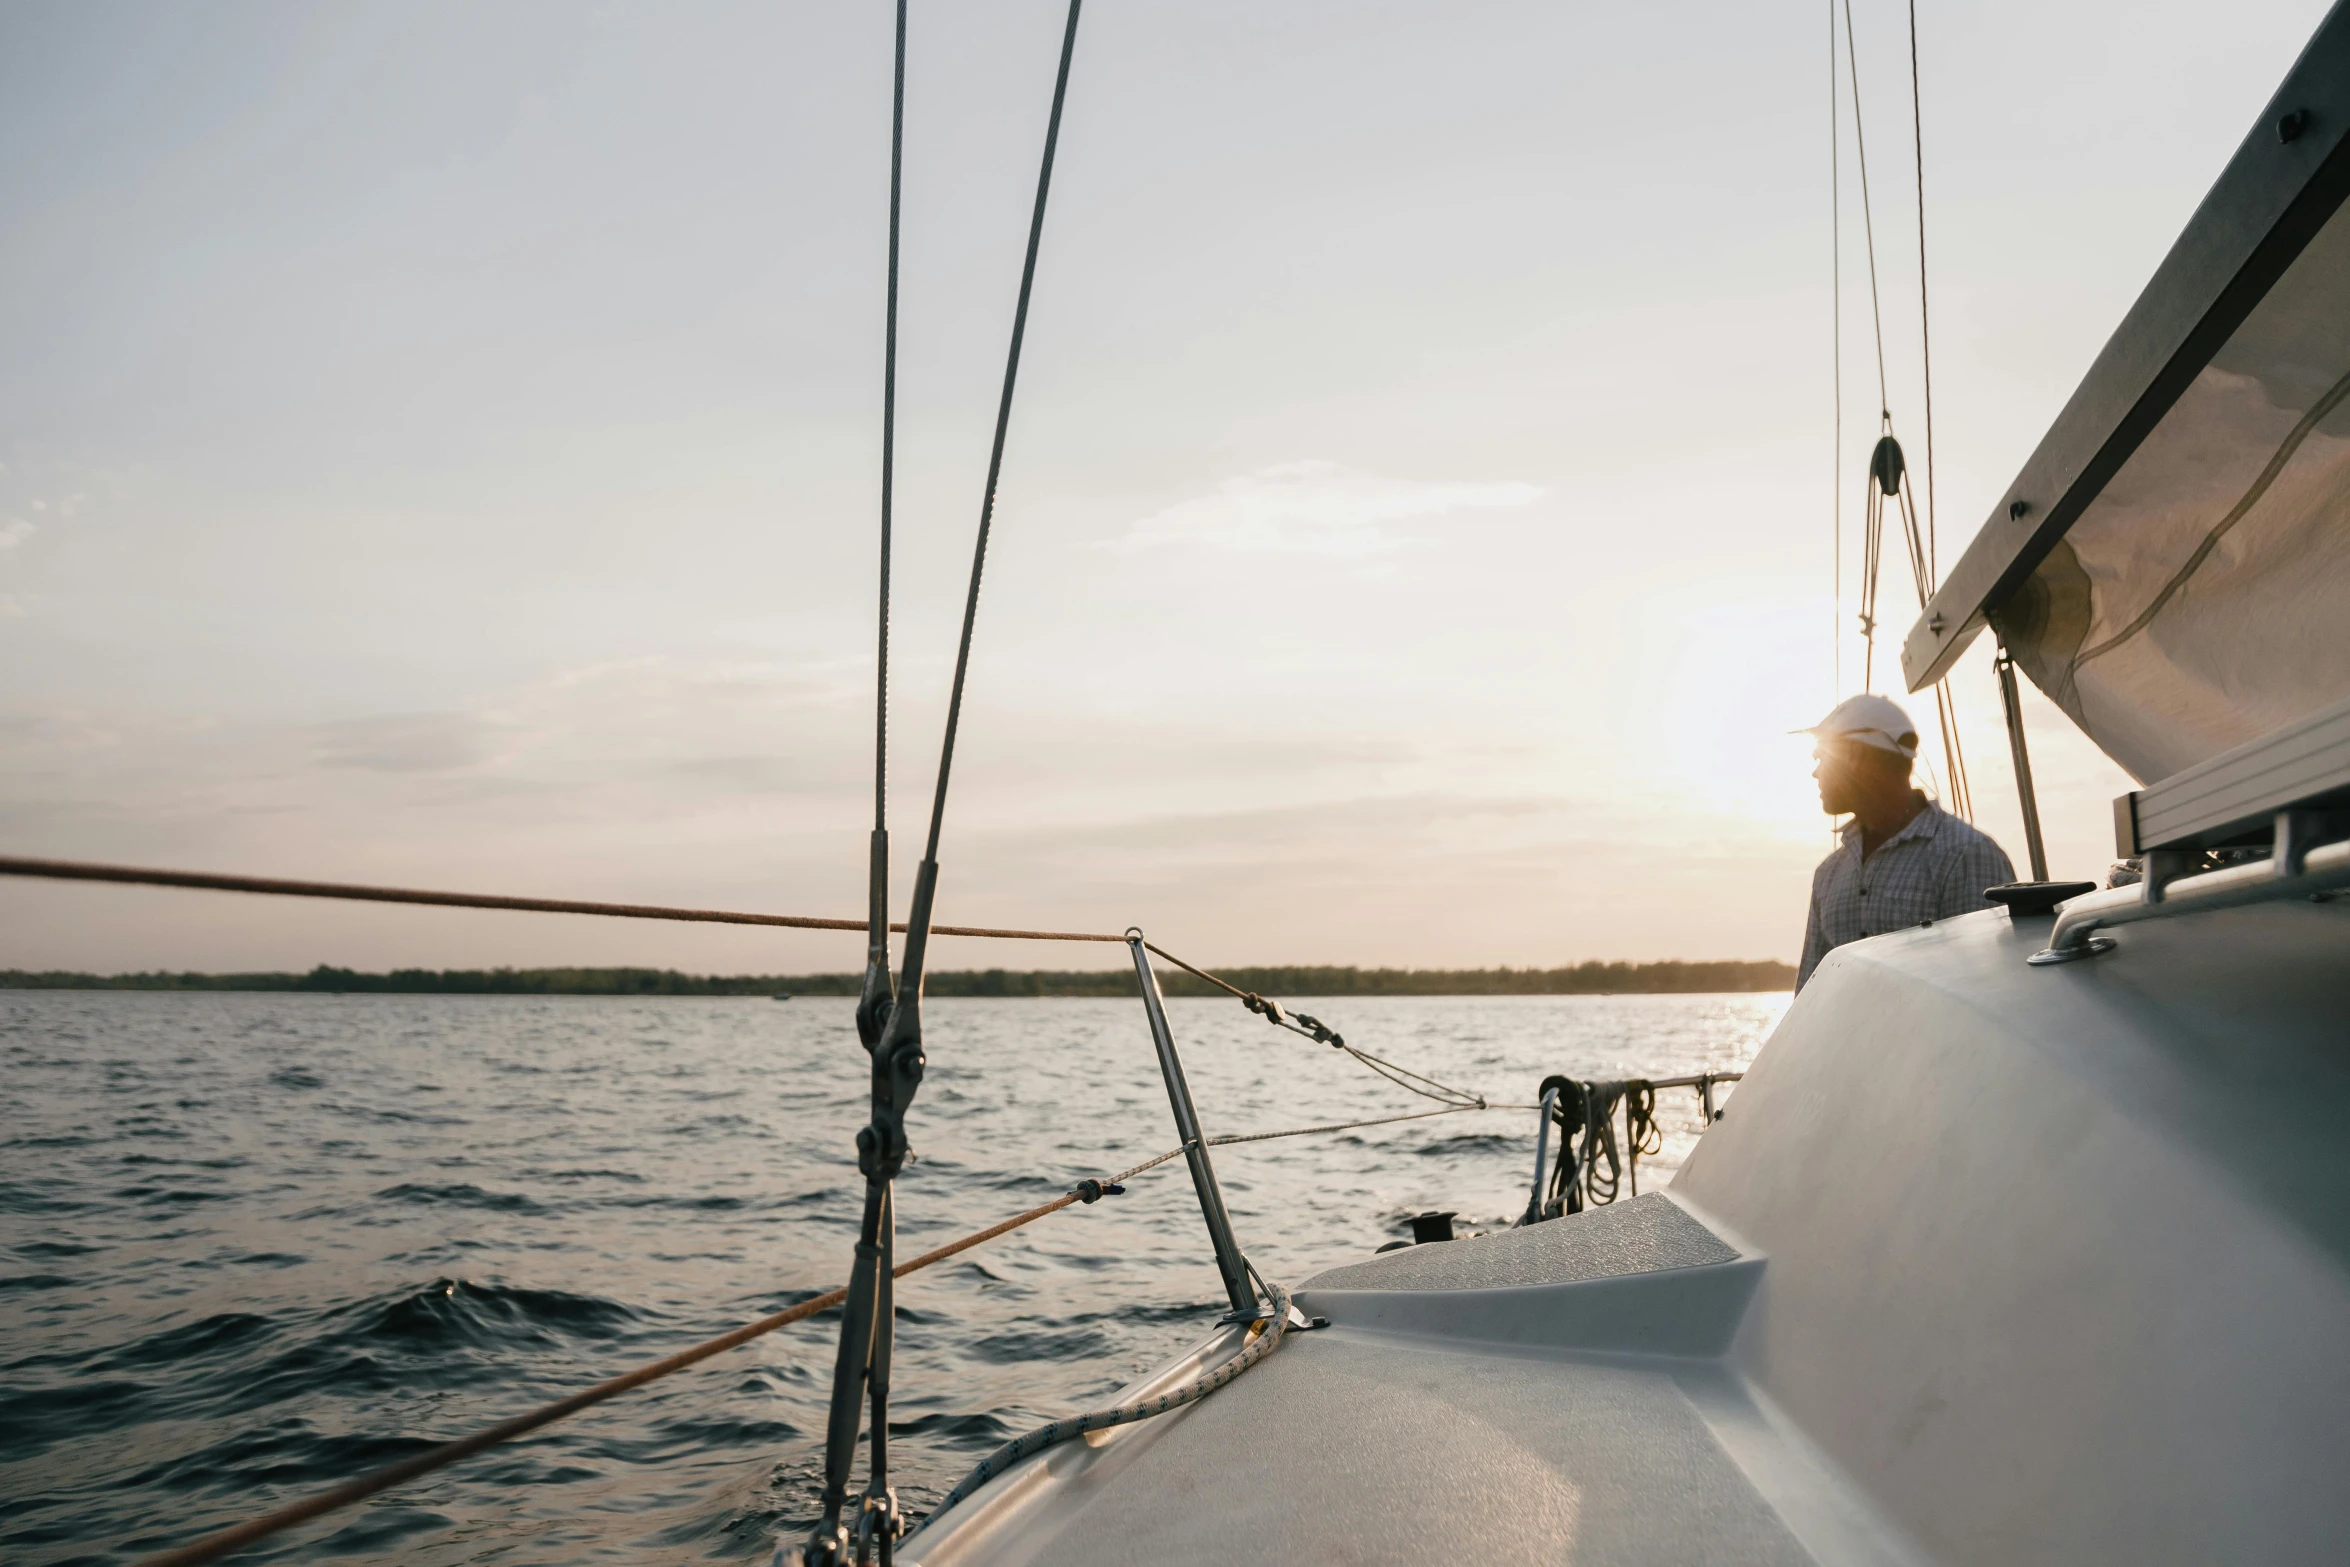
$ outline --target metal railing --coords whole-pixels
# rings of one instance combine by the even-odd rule
[[[2098,932],[2119,925],[2186,914],[2315,895],[2350,887],[2350,838],[2311,845],[2317,820],[2310,812],[2279,812],[2271,858],[2191,875],[2182,873],[2195,857],[2188,851],[2152,851],[2145,856],[2145,877],[2139,883],[2086,894],[2060,903],[2049,945],[2026,960],[2036,966],[2067,963],[2114,949],[2116,942]]]
[[[1125,935],[1135,967],[1157,1057],[1168,1093],[1176,1127],[1203,1214],[1219,1272],[1234,1318],[1253,1318],[1260,1310],[1246,1261],[1237,1245],[1164,1008],[1162,993],[1140,928],[1130,928]]]

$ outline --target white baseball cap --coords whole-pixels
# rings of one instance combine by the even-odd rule
[[[1795,733],[1808,733],[1819,739],[1844,739],[1915,759],[1918,753],[1918,734],[1906,711],[1888,698],[1874,694],[1859,694],[1839,704],[1817,725]]]

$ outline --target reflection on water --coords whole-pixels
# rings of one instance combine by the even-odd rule
[[[846,1002],[0,992],[0,1047],[10,1102],[0,1153],[0,1551],[17,1563],[127,1560],[422,1449],[831,1287],[844,1274],[861,1200],[852,1147],[868,1079]],[[835,1315],[795,1327],[293,1537],[278,1555],[512,1563],[748,1557],[811,1520]],[[919,1513],[992,1444],[1112,1390],[1201,1336],[1223,1303],[1180,1162],[1138,1179],[1127,1196],[1069,1210],[902,1282],[893,1430],[900,1491]],[[901,1256],[988,1224],[1174,1143],[1138,1002],[934,999],[925,1006],[930,1072],[910,1120],[918,1155],[900,1185]],[[1217,1164],[1239,1239],[1266,1276],[1292,1283],[1407,1233],[1405,1216],[1435,1206],[1487,1225],[1518,1213],[1532,1172],[1532,1112],[1500,1111],[1218,1150]],[[1786,997],[1372,998],[1317,1006],[1358,1045],[1499,1099],[1528,1100],[1542,1075],[1662,1076],[1747,1063]],[[1217,1001],[1171,1001],[1169,1012],[1210,1134],[1330,1122],[1425,1107],[1337,1055]],[[1663,1094],[1660,1184],[1695,1141],[1695,1096]]]

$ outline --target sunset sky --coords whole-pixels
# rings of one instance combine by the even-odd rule
[[[1796,955],[1810,867],[1829,846],[1799,728],[1834,702],[1827,7],[1092,2],[1081,29],[942,853],[941,919],[1150,932],[1196,961],[1467,965]],[[516,893],[859,915],[869,807],[890,28],[887,4],[17,4],[0,22],[0,852]],[[2063,403],[2321,17],[2318,0],[2001,3],[1920,6],[1940,559],[1952,562]],[[908,81],[892,823],[902,872],[917,858],[1063,8],[1056,0],[915,1]],[[859,938],[332,905],[0,882],[0,967],[89,969],[640,963],[722,972],[854,969]],[[1893,419],[1924,465],[1905,11],[1854,0]],[[2033,693],[2033,742],[2056,872],[2101,873],[2122,775]],[[1847,96],[1843,268],[1845,623],[1850,627],[1876,376]],[[1955,677],[1981,823],[2024,860],[1987,645]],[[1114,953],[954,943],[939,966],[1104,966]],[[1915,603],[1905,573],[1886,577],[1877,685],[1887,691]]]

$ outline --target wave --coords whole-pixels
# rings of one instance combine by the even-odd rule
[[[548,1209],[529,1197],[516,1193],[491,1192],[469,1183],[438,1185],[403,1183],[374,1193],[380,1200],[422,1204],[437,1203],[509,1213],[544,1214]]]
[[[1019,1328],[980,1337],[965,1345],[964,1352],[969,1358],[985,1363],[1013,1365],[1035,1362],[1094,1360],[1108,1353],[1112,1346],[1106,1334],[1090,1325]]]
[[[62,1275],[50,1274],[27,1274],[12,1276],[0,1276],[0,1294],[16,1292],[32,1292],[71,1287],[80,1281]]]
[[[554,1358],[576,1379],[581,1348],[615,1343],[642,1331],[647,1319],[637,1308],[599,1296],[445,1278],[312,1312],[277,1316],[226,1311],[108,1348],[26,1357],[5,1369],[63,1373],[55,1383],[0,1390],[0,1427],[15,1432],[29,1450],[151,1421],[246,1415],[280,1405],[309,1407],[326,1398],[355,1400],[365,1407],[423,1390],[477,1390],[510,1380],[530,1362]]]
[[[1463,1133],[1432,1140],[1413,1151],[1421,1157],[1432,1157],[1467,1155],[1483,1155],[1503,1151],[1514,1154],[1528,1143],[1526,1137],[1495,1133]]]

